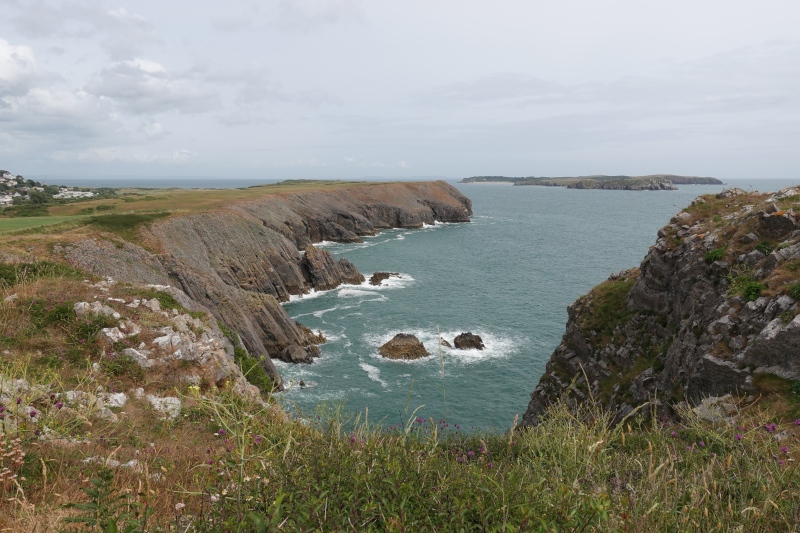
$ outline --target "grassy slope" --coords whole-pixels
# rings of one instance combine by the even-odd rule
[[[52,532],[67,526],[61,519],[88,516],[86,510],[64,508],[64,504],[93,501],[122,523],[148,508],[151,516],[130,531],[186,531],[266,531],[279,527],[288,531],[790,531],[797,525],[800,490],[795,424],[757,405],[743,406],[736,426],[711,427],[687,413],[682,423],[631,419],[612,429],[605,414],[589,402],[576,414],[557,404],[538,428],[519,433],[465,434],[446,421],[417,419],[409,410],[405,425],[386,428],[329,408],[292,420],[273,405],[246,404],[224,391],[171,384],[155,370],[104,365],[103,347],[91,318],[76,319],[70,312],[71,304],[98,292],[82,282],[80,273],[44,265],[23,276],[3,275],[8,282],[0,291],[0,351],[7,350],[0,362],[0,376],[26,379],[40,388],[15,389],[3,405],[6,417],[16,416],[20,425],[3,433],[4,463],[17,478],[0,483],[5,512],[0,514],[0,530]],[[135,387],[183,398],[183,412],[176,421],[160,421],[146,401],[131,399],[112,422],[96,417],[91,405],[70,409],[58,406],[63,390],[96,391],[98,385],[109,391],[126,391]],[[139,461],[137,468],[104,469],[104,460]],[[127,296],[139,289],[118,285],[104,296]],[[90,495],[94,482],[108,495]],[[18,405],[35,407],[36,415],[19,411]],[[13,302],[3,301],[11,293],[19,295]],[[99,370],[89,371],[92,362],[100,362]],[[774,437],[786,429],[783,441]]]

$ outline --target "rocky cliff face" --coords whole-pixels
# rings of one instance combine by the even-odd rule
[[[638,268],[615,275],[572,304],[563,340],[554,352],[534,392],[522,423],[534,426],[546,407],[564,394],[572,381],[576,381],[570,401],[579,401],[591,393],[622,418],[636,406],[648,402],[668,413],[671,405],[685,400],[694,405],[707,396],[719,396],[729,393],[745,395],[800,380],[800,247],[800,228],[793,210],[800,206],[800,193],[792,188],[773,195],[748,194],[736,188],[716,196],[702,196],[659,231],[657,241]]]
[[[95,239],[77,242],[58,250],[72,264],[96,274],[134,283],[170,284],[184,291],[192,300],[209,309],[217,319],[238,333],[249,352],[293,362],[309,362],[320,353],[314,344],[321,339],[290,319],[280,305],[292,295],[333,288],[343,283],[360,283],[365,279],[348,260],[335,261],[327,251],[313,247],[312,243],[324,240],[353,242],[386,228],[417,227],[437,221],[466,223],[471,215],[471,201],[445,182],[360,184],[352,187],[285,195],[266,196],[238,203],[226,209],[170,217],[156,222],[147,229],[145,237],[150,251],[131,243],[116,243]],[[268,357],[263,362],[278,388],[282,388],[281,377]]]

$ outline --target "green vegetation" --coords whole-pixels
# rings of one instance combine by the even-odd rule
[[[92,217],[90,220],[92,225],[103,231],[112,232],[129,241],[136,241],[136,229],[141,225],[147,223],[169,216],[169,212],[142,213],[137,212],[132,213],[112,214]]]
[[[762,291],[767,289],[767,284],[759,281],[755,278],[750,270],[744,269],[733,269],[728,275],[728,280],[730,284],[729,294],[736,296],[742,296],[746,302],[754,301],[760,296]]]
[[[8,207],[2,211],[2,215],[6,217],[44,217],[49,215],[49,211],[47,205],[37,204],[22,204]]]
[[[71,267],[61,264],[46,262],[35,262],[33,263],[0,263],[0,288],[13,286],[25,282],[29,282],[44,278],[60,278],[81,279],[83,273]]]
[[[2,487],[7,510],[0,517],[0,526],[10,530],[54,532],[78,523],[80,531],[181,532],[344,531],[791,531],[795,524],[800,480],[794,464],[799,457],[796,443],[773,438],[785,426],[758,407],[744,409],[736,426],[711,426],[684,410],[678,424],[634,416],[617,425],[590,399],[574,412],[561,403],[550,407],[536,428],[490,433],[463,433],[446,420],[420,419],[407,412],[405,423],[392,426],[371,425],[362,416],[348,416],[333,407],[295,421],[285,419],[273,405],[249,404],[224,392],[205,397],[193,392],[183,397],[183,416],[172,422],[155,420],[132,399],[133,408],[115,424],[88,426],[79,422],[80,412],[58,413],[58,384],[48,384],[54,400],[44,400],[37,413],[38,423],[24,422],[8,438],[20,438],[19,453],[7,452],[9,471],[25,477]],[[81,447],[45,443],[34,434],[41,424],[54,428],[52,438],[65,431],[81,435]],[[125,462],[136,457],[137,469],[109,467],[104,458]],[[2,366],[0,373],[15,378],[25,369]]]
[[[795,282],[788,286],[788,294],[793,298],[796,300],[800,300],[800,281],[796,282]]]
[[[218,322],[219,328],[234,347],[234,360],[248,380],[251,384],[256,386],[262,393],[269,394],[274,390],[275,386],[271,378],[261,364],[261,359],[251,354],[244,348],[238,335],[226,326],[222,322]]]
[[[704,257],[706,263],[710,264],[723,259],[727,250],[724,246],[721,248],[714,249],[707,252]]]
[[[625,278],[604,282],[593,289],[589,294],[583,298],[586,308],[582,314],[578,324],[585,338],[594,346],[604,345],[611,339],[614,331],[618,326],[623,325],[631,318],[632,312],[628,310],[626,302],[628,296],[636,278],[635,274]]]
[[[766,255],[770,254],[775,248],[775,244],[770,241],[760,241],[756,247],[756,249]]]

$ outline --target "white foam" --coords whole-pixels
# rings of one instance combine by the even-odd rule
[[[374,366],[362,362],[358,364],[367,374],[370,379],[381,384],[382,387],[388,387],[387,383],[380,378],[380,369]]]
[[[417,337],[433,357],[422,358],[403,362],[421,364],[436,359],[440,351],[444,358],[445,366],[449,363],[468,364],[473,364],[488,360],[506,358],[517,352],[521,347],[526,345],[527,340],[502,333],[489,332],[482,330],[472,330],[475,334],[481,337],[486,347],[482,350],[473,349],[467,350],[439,346],[435,329],[429,330],[402,328],[398,330],[382,334],[368,334],[363,336],[364,342],[374,348],[372,356],[378,359],[383,359],[378,353],[378,348],[387,342],[400,332],[409,333]],[[452,344],[455,337],[465,331],[444,331],[439,335]]]
[[[371,276],[365,276],[366,280],[360,285],[361,288],[373,291],[390,288],[405,288],[411,284],[416,280],[408,274],[400,273],[396,276],[390,276],[389,278],[382,280],[379,285],[373,285],[368,281],[374,273]]]
[[[372,297],[376,296],[374,291],[360,289],[348,288],[342,288],[338,293],[339,298],[349,298],[362,297],[367,296]],[[379,298],[376,300],[384,300],[387,298],[378,294]]]
[[[289,303],[298,301],[303,300],[307,300],[316,298],[328,293],[332,291],[318,291],[312,288],[309,293],[296,295],[290,295],[289,302],[281,302],[284,303]]]

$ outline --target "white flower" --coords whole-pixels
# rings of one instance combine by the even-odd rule
[[[185,506],[185,504],[181,502],[182,503],[176,503],[174,507],[176,511],[178,511],[182,510]]]

